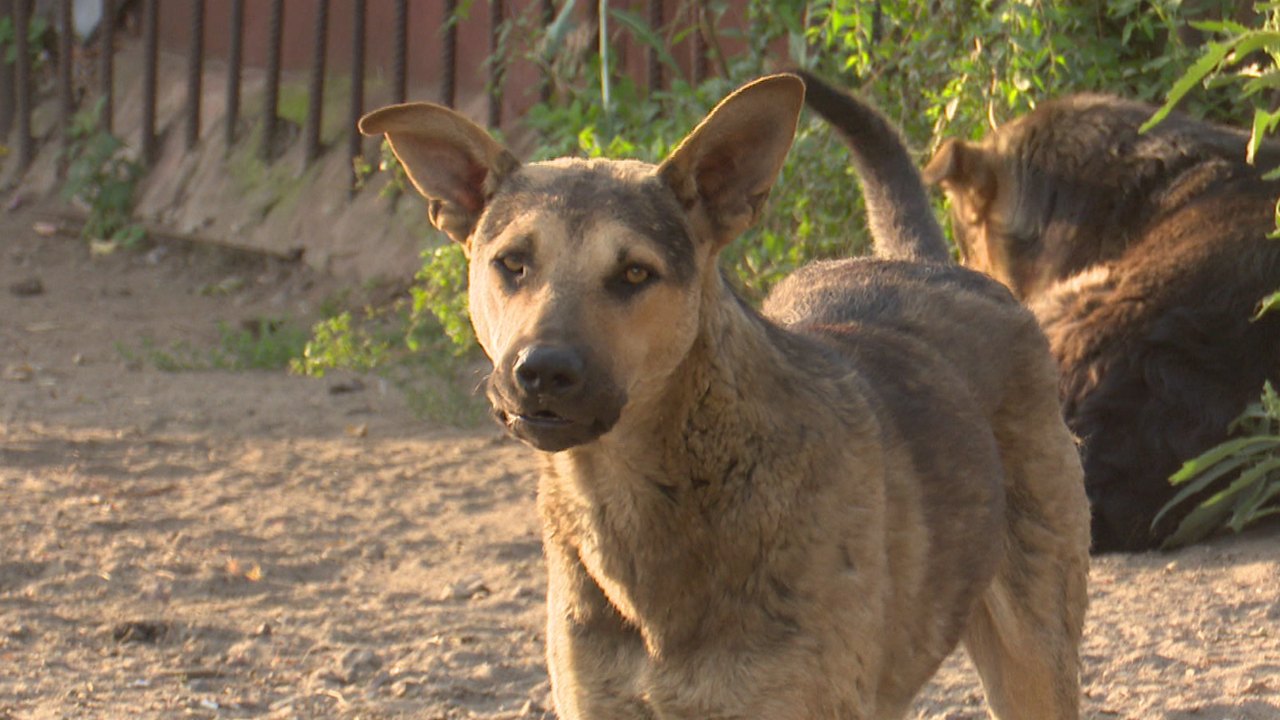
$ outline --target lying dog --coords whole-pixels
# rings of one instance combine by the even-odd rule
[[[1036,111],[997,130],[980,143],[946,142],[925,170],[926,180],[940,184],[952,201],[954,232],[967,264],[1005,282],[1039,317],[1063,374],[1061,393],[1068,424],[1081,439],[1087,487],[1093,506],[1093,541],[1096,552],[1152,548],[1171,532],[1185,513],[1171,513],[1152,531],[1154,515],[1177,491],[1167,481],[1183,462],[1226,439],[1228,424],[1259,394],[1265,379],[1280,380],[1280,314],[1250,321],[1260,299],[1280,287],[1280,242],[1269,240],[1280,183],[1262,181],[1261,172],[1280,164],[1280,148],[1264,145],[1256,167],[1244,162],[1246,134],[1176,114],[1144,135],[1137,130],[1155,111],[1151,106],[1098,95],[1077,95],[1041,105]]]
[[[479,341],[494,364],[487,391],[499,422],[542,455],[538,498],[549,578],[548,659],[556,708],[563,719],[722,719],[898,718],[947,654],[963,639],[982,675],[991,705],[1001,718],[1078,718],[1078,646],[1086,600],[1088,515],[1077,453],[1057,407],[1055,370],[1035,321],[998,283],[944,262],[946,246],[932,217],[898,217],[896,208],[926,203],[925,191],[891,127],[851,98],[839,100],[866,118],[867,161],[892,163],[866,176],[874,209],[881,247],[935,261],[851,260],[809,265],[776,290],[761,316],[735,295],[717,265],[718,253],[756,220],[792,141],[805,90],[800,78],[781,74],[750,83],[722,102],[658,167],[635,161],[562,159],[523,166],[479,127],[446,108],[420,103],[383,108],[360,121],[364,133],[384,133],[429,207],[432,221],[466,249],[470,265],[470,309]]]

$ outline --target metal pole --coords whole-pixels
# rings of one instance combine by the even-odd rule
[[[113,74],[114,32],[116,12],[116,0],[102,0],[102,16],[99,23],[100,61],[100,84],[102,100],[100,122],[101,127],[110,134],[113,130],[113,89],[114,79]]]
[[[12,130],[15,114],[16,92],[13,66],[7,63],[0,62],[0,139],[7,138]],[[13,4],[11,0],[0,0],[0,18],[13,18]]]
[[[142,128],[142,155],[144,163],[149,165],[154,162],[157,150],[156,141],[157,72],[158,54],[158,24],[159,0],[146,0],[144,10],[144,89]]]
[[[186,148],[191,151],[199,140],[202,81],[204,0],[191,0],[190,48],[189,52],[187,81],[188,85],[186,131]]]
[[[608,27],[608,0],[599,0],[598,23],[599,34],[598,39],[600,63],[600,77],[602,96],[602,104],[606,117],[610,112],[611,102],[610,81]]]
[[[13,20],[14,28],[16,113],[19,152],[18,156],[19,166],[23,171],[30,166],[34,158],[34,144],[31,136],[32,92],[31,66],[28,39],[28,28],[30,20],[29,0],[15,0]]]
[[[539,98],[541,103],[546,103],[551,100],[553,88],[553,83],[550,68],[544,66],[542,74],[542,83],[539,92]],[[553,0],[542,0],[542,24],[544,35],[547,28],[551,26],[555,19],[555,9]]]
[[[234,144],[239,120],[243,48],[244,0],[233,0],[231,7],[230,28],[230,41],[228,59],[228,73],[226,101],[226,122],[224,139],[228,152]]]
[[[457,23],[456,13],[457,9],[457,0],[445,0],[443,12],[443,22],[441,86],[440,101],[445,106],[454,107],[456,98]]]
[[[348,133],[348,154],[352,161],[349,194],[354,195],[359,178],[356,172],[355,159],[363,155],[363,141],[357,126],[359,120],[363,113],[366,18],[365,0],[353,0],[351,84],[350,111],[347,125]]]
[[[502,92],[504,59],[501,38],[505,4],[503,0],[490,0],[489,86],[488,91],[488,124],[492,129],[501,127],[502,109]]]
[[[268,44],[267,73],[263,114],[263,130],[262,145],[260,149],[261,157],[265,160],[270,160],[273,154],[278,122],[277,114],[279,93],[283,17],[284,11],[283,0],[272,0],[271,5],[268,32]]]
[[[648,71],[648,87],[650,94],[661,90],[663,82],[663,69],[657,48],[651,47],[647,49]],[[664,23],[664,0],[649,0],[649,26],[655,34],[661,34]]]
[[[693,40],[691,47],[692,59],[691,57],[692,84],[697,86],[708,76],[708,64],[706,40],[703,34],[703,22],[704,14],[702,0],[692,0],[691,7],[694,25]]]
[[[393,84],[392,90],[394,103],[404,103],[407,98],[407,45],[408,23],[408,9],[407,0],[396,0],[394,9]]]
[[[329,0],[315,0],[316,15],[313,42],[313,54],[309,86],[309,101],[305,132],[305,162],[310,163],[319,157],[321,150],[321,129],[322,123],[326,49],[329,7]]]
[[[58,51],[59,61],[57,71],[59,133],[62,152],[58,167],[59,176],[65,175],[68,165],[68,157],[71,141],[70,131],[74,112],[74,100],[72,86],[72,55],[73,41],[72,0],[58,0]]]

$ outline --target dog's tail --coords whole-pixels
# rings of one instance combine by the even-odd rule
[[[920,176],[896,128],[878,111],[858,98],[831,86],[806,71],[792,71],[806,83],[806,104],[836,128],[849,146],[859,177],[868,212],[869,223],[877,255],[886,258],[941,262],[950,262],[951,256],[942,231],[936,219]]]

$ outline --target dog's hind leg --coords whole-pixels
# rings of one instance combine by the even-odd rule
[[[1010,393],[995,422],[1006,475],[1007,552],[994,580],[977,604],[963,642],[980,674],[992,713],[998,720],[1076,720],[1079,716],[1079,650],[1087,598],[1089,514],[1078,457],[1051,390],[1052,372],[1032,365],[1025,377],[1028,386]]]

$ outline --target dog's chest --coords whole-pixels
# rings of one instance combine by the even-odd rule
[[[623,463],[595,460],[543,474],[539,506],[550,533],[573,549],[581,568],[625,621],[644,632],[657,621],[665,630],[678,632],[679,618],[693,619],[708,612],[723,569],[714,559],[718,556],[716,527],[708,521],[685,477],[681,477],[678,488],[669,470],[660,474],[656,467],[635,468]]]

